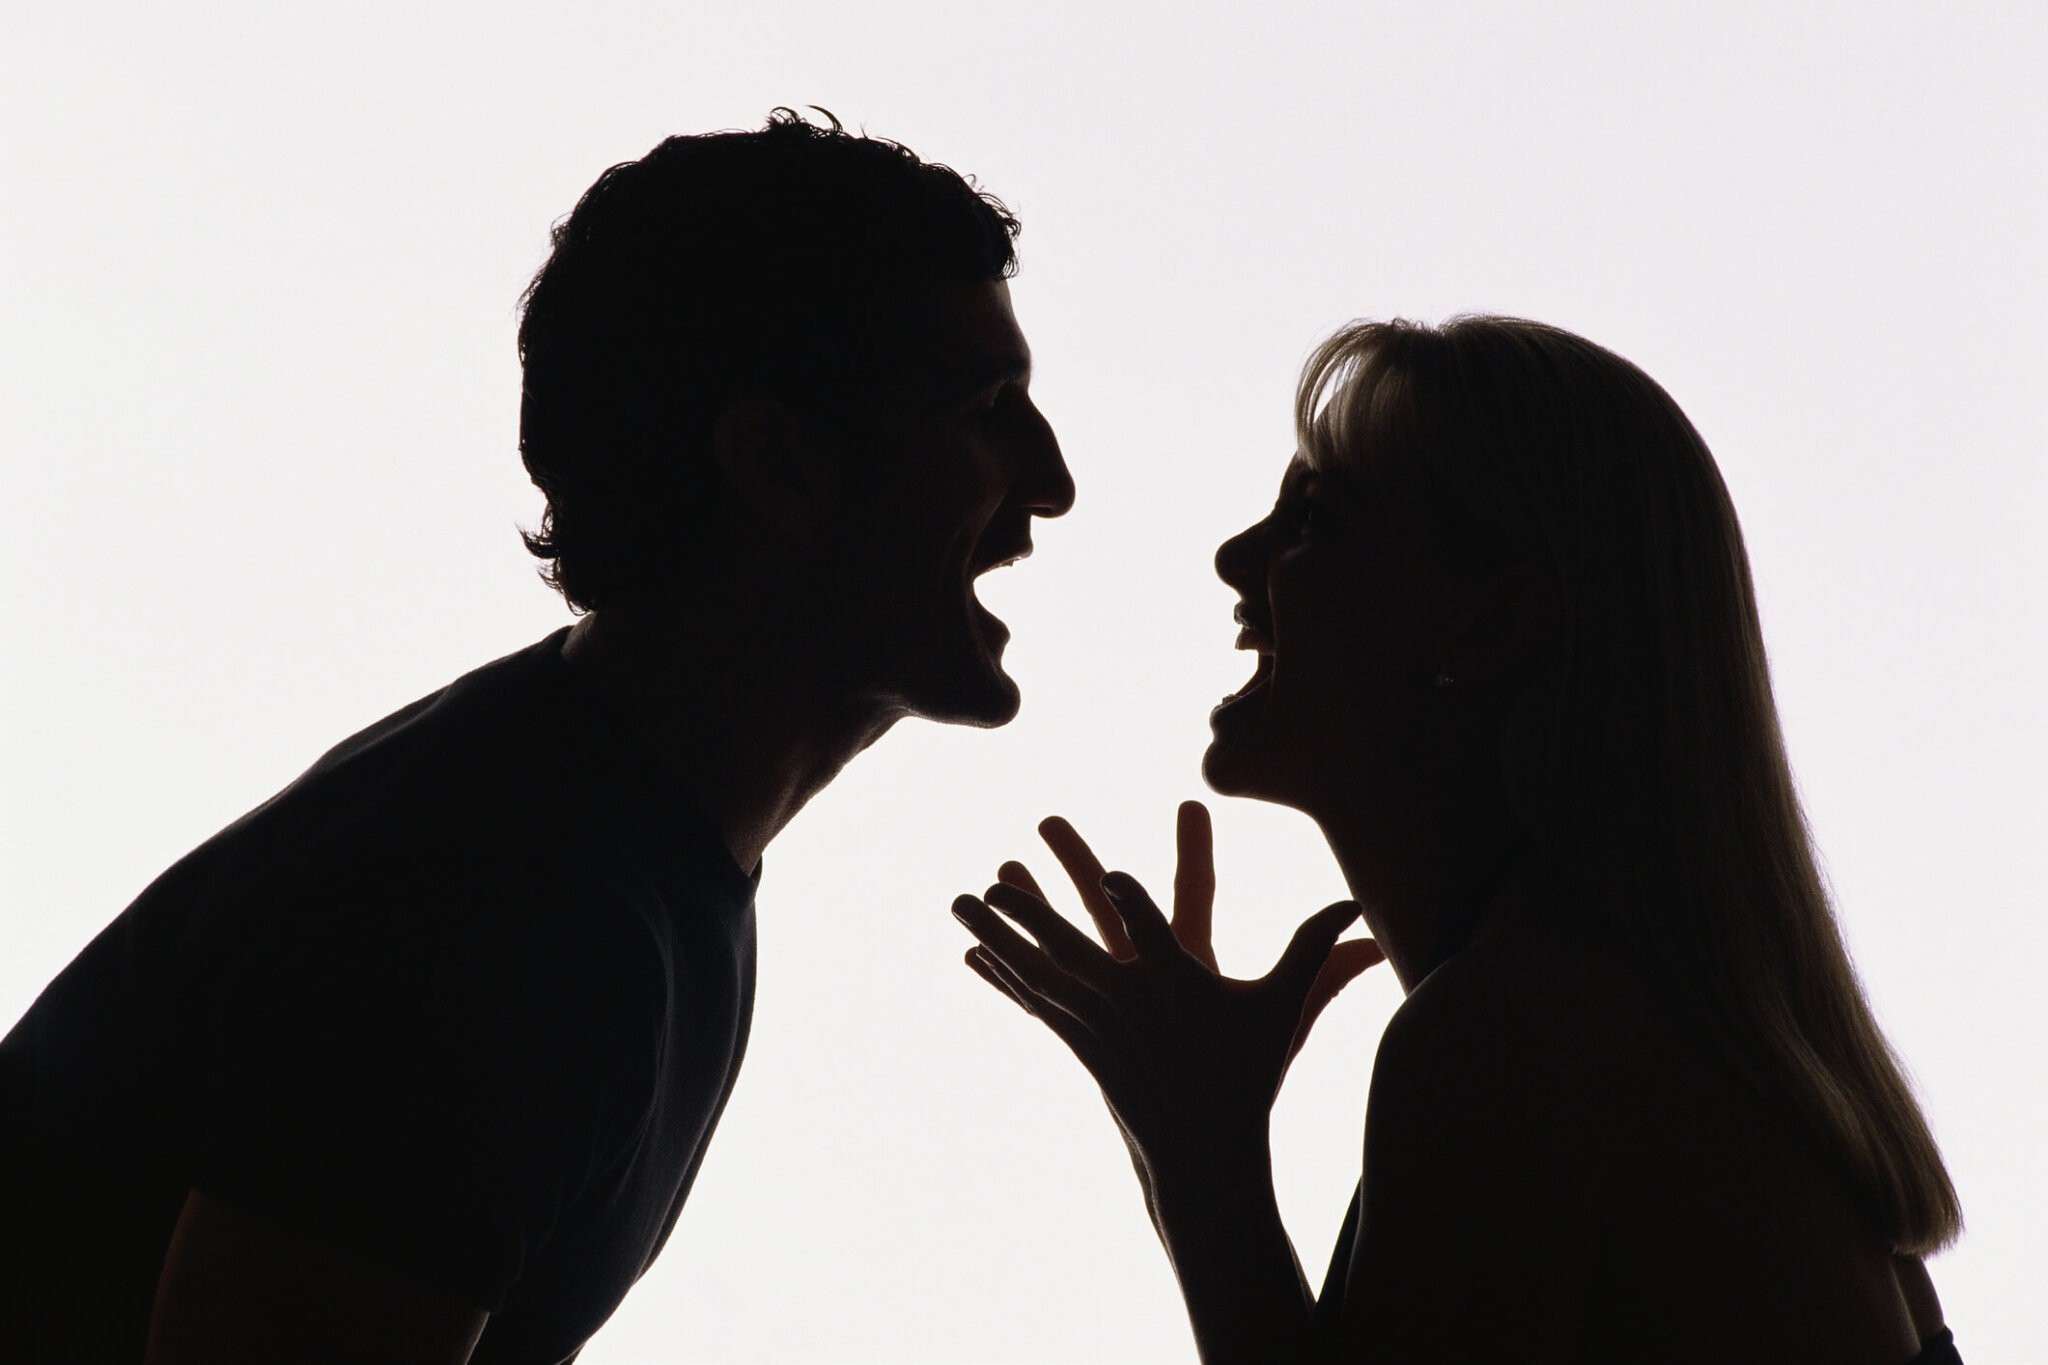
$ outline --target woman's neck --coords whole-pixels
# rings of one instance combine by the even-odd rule
[[[1464,947],[1516,901],[1510,891],[1524,860],[1506,829],[1493,821],[1470,819],[1471,811],[1436,819],[1386,820],[1361,803],[1349,803],[1334,817],[1317,819],[1353,897],[1363,906],[1364,918],[1406,993]]]

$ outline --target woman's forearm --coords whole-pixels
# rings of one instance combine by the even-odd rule
[[[1254,1140],[1205,1148],[1201,1153],[1165,1162],[1150,1162],[1147,1195],[1157,1230],[1179,1281],[1203,1365],[1292,1365],[1307,1358],[1313,1300],[1282,1223],[1274,1194],[1268,1145],[1262,1133]]]
[[[958,896],[952,909],[979,941],[967,960],[983,977],[1047,1025],[1090,1071],[1132,1152],[1154,1222],[1176,1273],[1204,1365],[1298,1365],[1310,1349],[1313,1301],[1288,1242],[1274,1196],[1266,1126],[1271,1105],[1309,1021],[1336,988],[1378,959],[1377,950],[1338,955],[1337,939],[1361,909],[1349,900],[1327,907],[1302,923],[1273,969],[1255,980],[1220,975],[1209,938],[1214,878],[1206,814],[1196,802],[1182,807],[1177,834],[1180,852],[1171,922],[1127,873],[1107,873],[1070,827],[1052,820],[1043,828],[1104,935],[1101,946],[1053,911],[1021,865],[1008,865],[984,898]]]

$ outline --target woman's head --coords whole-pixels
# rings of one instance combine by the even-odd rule
[[[1437,329],[1404,322],[1353,324],[1326,341],[1309,361],[1296,403],[1302,464],[1345,481],[1412,522],[1413,537],[1434,554],[1436,658],[1421,661],[1434,714],[1486,709],[1498,752],[1489,765],[1517,830],[1598,883],[1641,882],[1627,866],[1651,845],[1668,854],[1685,842],[1672,828],[1698,830],[1696,805],[1772,781],[1783,765],[1746,555],[1732,503],[1704,441],[1665,391],[1632,363],[1564,330],[1518,319],[1462,316]]]
[[[1545,504],[1547,492],[1573,502],[1565,480],[1544,481],[1545,467],[1571,466],[1557,413],[1571,398],[1537,351],[1552,337],[1621,366],[1622,362],[1565,333],[1510,319],[1467,318],[1436,329],[1403,321],[1352,324],[1322,344],[1307,365],[1297,398],[1297,448],[1272,513],[1219,548],[1217,570],[1245,598],[1239,613],[1262,625],[1243,642],[1261,649],[1261,667],[1252,684],[1219,711],[1207,771],[1219,789],[1267,797],[1317,813],[1317,805],[1369,803],[1413,811],[1424,783],[1455,768],[1455,788],[1497,787],[1501,771],[1489,733],[1506,696],[1524,690],[1532,674],[1561,659],[1559,520]]]
[[[1265,657],[1253,686],[1218,710],[1205,771],[1220,790],[1284,801],[1323,819],[1347,793],[1373,811],[1407,809],[1408,793],[1454,789],[1562,875],[1573,909],[1618,938],[1752,1081],[1783,1098],[1852,1169],[1875,1218],[1902,1249],[1926,1250],[1953,1236],[1960,1216],[1931,1138],[1862,1000],[1819,880],[1779,734],[1746,554],[1733,506],[1707,446],[1671,397],[1635,365],[1564,330],[1508,317],[1465,316],[1436,328],[1402,321],[1351,324],[1322,344],[1307,364],[1297,398],[1298,451],[1274,513],[1219,550],[1218,571],[1243,595],[1252,643]]]

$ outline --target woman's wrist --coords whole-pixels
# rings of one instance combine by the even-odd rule
[[[1271,1188],[1270,1144],[1263,1116],[1257,1127],[1220,1131],[1185,1132],[1171,1140],[1148,1144],[1138,1153],[1146,1168],[1148,1187],[1162,1200],[1202,1199],[1248,1189]]]
[[[1200,1144],[1178,1145],[1153,1168],[1148,1192],[1156,1227],[1182,1290],[1202,1360],[1208,1365],[1297,1360],[1306,1340],[1313,1300],[1282,1224],[1273,1187],[1269,1145],[1262,1130],[1255,1136],[1242,1133]]]
[[[1169,1150],[1147,1155],[1143,1182],[1155,1226],[1171,1259],[1179,1266],[1190,1248],[1233,1243],[1248,1230],[1278,1223],[1269,1146],[1263,1131],[1255,1136],[1241,1133],[1204,1141],[1174,1144]]]

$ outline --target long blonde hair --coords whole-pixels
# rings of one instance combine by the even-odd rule
[[[1297,396],[1298,441],[1309,464],[1419,474],[1421,489],[1477,547],[1535,564],[1555,580],[1559,631],[1510,702],[1502,734],[1502,780],[1523,832],[1562,864],[1588,913],[1620,941],[1747,1081],[1778,1102],[1845,1168],[1875,1223],[1898,1253],[1928,1254],[1961,1231],[1960,1205],[1926,1121],[1863,996],[1830,906],[1784,752],[1744,545],[1733,505],[1706,444],[1667,393],[1633,364],[1567,331],[1519,319],[1464,315],[1436,328],[1404,321],[1352,323],[1322,344],[1307,363]]]

